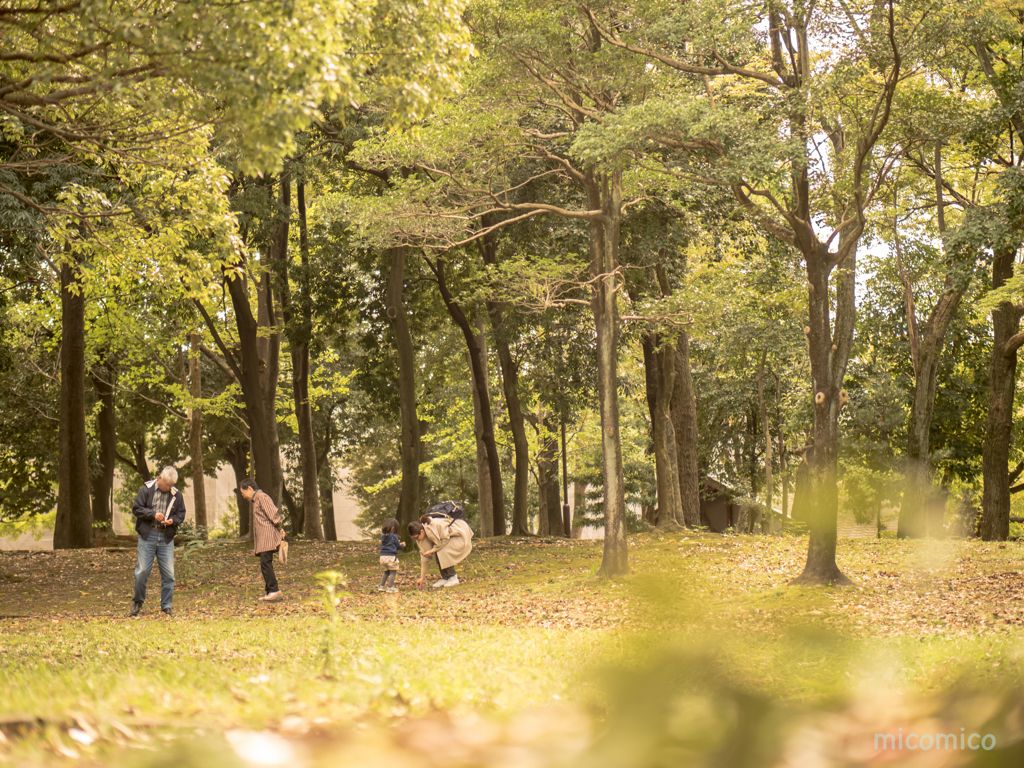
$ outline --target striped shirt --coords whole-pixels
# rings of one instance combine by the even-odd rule
[[[252,499],[252,525],[254,549],[255,554],[268,551],[276,551],[284,535],[282,528],[282,519],[277,508],[269,495],[262,491],[258,491]]]

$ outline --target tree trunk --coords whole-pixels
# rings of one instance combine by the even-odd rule
[[[325,437],[322,450],[317,450],[317,468],[319,480],[319,496],[321,505],[324,536],[326,541],[338,541],[333,501],[334,483],[333,471],[329,457],[333,446],[333,412],[337,405],[332,405],[326,411],[326,422]]]
[[[980,533],[982,539],[988,541],[1006,540],[1009,534],[1010,496],[1009,463],[1009,449],[1012,430],[1018,349],[1021,342],[1020,326],[1023,308],[1003,301],[992,313],[993,333],[989,380],[990,397],[983,454],[983,494]],[[1009,251],[996,254],[993,262],[993,290],[1002,287],[1014,274],[1015,252]]]
[[[240,440],[225,449],[225,456],[232,467],[235,478],[234,491],[238,516],[238,527],[239,537],[244,539],[251,536],[250,515],[250,504],[239,491],[238,486],[241,480],[249,477],[249,457],[250,441]]]
[[[780,409],[781,393],[781,384],[778,377],[776,377],[776,421],[780,426],[777,438],[781,480],[781,507],[782,523],[784,524],[788,517],[789,511],[789,482],[788,459]]]
[[[812,492],[811,487],[811,473],[810,466],[812,459],[812,455],[805,452],[798,462],[794,474],[794,487],[791,512],[792,521],[809,525],[811,518]],[[813,446],[805,450],[813,452]]]
[[[486,538],[494,536],[494,514],[490,474],[487,450],[483,437],[482,405],[480,401],[481,391],[475,380],[475,372],[469,350],[467,350],[467,360],[470,364],[470,372],[473,377],[472,390],[474,409],[474,432],[475,436],[480,536]],[[487,377],[487,355],[486,338],[482,318],[477,317],[475,322],[476,332],[476,344],[481,352],[484,373]]]
[[[61,263],[60,270],[61,298],[61,339],[60,362],[61,383],[59,413],[58,499],[53,542],[54,549],[89,548],[92,544],[92,519],[86,421],[85,375],[85,303],[84,288],[79,279],[79,261],[68,260]]]
[[[419,518],[420,496],[419,463],[421,443],[420,423],[416,410],[415,358],[412,340],[403,303],[404,269],[406,253],[404,245],[390,249],[392,260],[387,293],[386,313],[394,332],[399,362],[399,380],[398,385],[401,416],[401,465],[402,479],[398,515],[403,531],[408,523]]]
[[[486,306],[494,335],[495,346],[502,376],[502,387],[510,429],[512,433],[515,461],[512,519],[510,534],[518,536],[528,534],[528,497],[530,464],[529,447],[518,386],[518,367],[513,357],[509,343],[504,333],[502,304],[487,299]],[[490,233],[479,241],[483,260],[489,266],[497,266],[497,244],[494,234]],[[506,522],[504,518],[494,521],[495,535],[504,535]],[[492,222],[485,216],[482,223],[488,227]]]
[[[744,466],[749,475],[749,481],[752,498],[756,500],[760,492],[760,475],[762,467],[758,462],[756,452],[760,436],[759,415],[757,409],[752,407],[747,414],[747,428],[743,434],[744,458]],[[744,510],[750,513],[750,526],[748,530],[752,531],[753,524],[760,520],[760,510],[756,507]]]
[[[563,529],[560,506],[558,472],[557,441],[550,422],[550,414],[541,406],[538,423],[539,449],[537,455],[538,483],[539,535],[557,537],[562,535]]]
[[[571,510],[568,498],[568,494],[569,484],[567,466],[567,457],[566,426],[564,420],[560,423],[561,439],[562,479],[562,492],[563,496],[562,511],[563,535],[567,538],[571,538],[572,529]]]
[[[748,533],[749,523],[749,514],[747,508],[737,506],[737,516],[733,526],[734,532],[738,534]]]
[[[908,439],[907,491],[904,495],[900,511],[897,534],[898,538],[920,538],[929,534],[929,521],[925,511],[928,507],[927,500],[932,493],[930,454],[930,431],[937,387],[937,376],[943,338],[967,287],[951,293],[945,293],[940,297],[927,326],[927,331],[921,346],[920,366],[916,373]]]
[[[287,483],[282,488],[282,506],[286,508],[291,519],[292,525],[292,534],[296,536],[304,534],[305,527],[304,510],[302,506],[296,499],[289,489]]]
[[[656,424],[658,419],[657,404],[659,400],[659,381],[657,351],[657,334],[647,331],[641,335],[641,348],[643,357],[645,380],[645,391],[649,422],[649,443],[647,454],[655,453],[656,463],[656,481],[657,503],[641,506],[641,517],[644,522],[653,527],[657,526],[661,518],[662,476],[659,472],[660,465],[657,450]],[[631,294],[631,300],[635,305],[637,297]]]
[[[696,401],[690,368],[689,337],[687,333],[682,332],[676,345],[675,358],[676,373],[671,405],[671,413],[675,435],[682,520],[689,529],[700,526],[700,485],[698,461],[698,442]]]
[[[502,384],[510,430],[512,434],[515,461],[513,510],[510,535],[519,536],[528,534],[529,502],[529,469],[530,465],[529,446],[521,401],[519,397],[518,376],[518,366],[514,360],[509,345],[506,340],[499,337],[495,340],[502,376]]]
[[[841,388],[849,353],[855,316],[855,251],[851,250],[848,256],[847,273],[838,279],[835,330],[833,334],[828,280],[833,267],[833,256],[823,244],[814,242],[804,254],[807,267],[809,319],[808,337],[814,407],[813,438],[814,449],[810,469],[810,536],[807,560],[804,571],[793,583],[817,585],[850,584],[850,580],[841,572],[836,563],[838,512],[838,417],[845,400],[845,393]]]
[[[334,489],[333,474],[328,466],[320,474],[318,479],[319,487],[319,496],[321,504],[324,541],[338,542],[333,496]]]
[[[542,469],[540,451],[539,449],[536,456],[537,468],[537,527],[536,534],[541,537],[546,537],[550,535],[549,526],[549,518],[547,506],[547,496],[545,491],[545,487],[547,480],[546,471]]]
[[[302,181],[296,184],[300,234],[301,273],[298,280],[299,292],[300,324],[298,328],[293,326],[287,270],[287,258],[283,261],[285,273],[282,277],[281,292],[285,323],[289,326],[289,339],[291,348],[293,400],[299,435],[303,496],[304,535],[309,539],[323,541],[325,536],[322,523],[316,450],[313,432],[312,408],[309,399],[309,381],[310,365],[309,342],[312,331],[312,316],[308,266],[308,238],[306,222],[305,189]]]
[[[205,482],[202,435],[202,408],[196,407],[190,410],[189,448],[191,457],[193,492],[193,509],[196,528],[205,529],[209,527]],[[191,350],[188,375],[191,397],[196,400],[202,398],[202,391],[200,357],[200,337],[194,333],[189,336]]]
[[[130,459],[118,455],[118,459],[127,466],[131,467],[139,476],[143,483],[153,479],[147,460],[145,437],[137,441],[127,441],[133,457]]]
[[[500,529],[504,528],[505,513],[504,506],[504,495],[501,477],[500,459],[494,433],[494,424],[491,410],[485,356],[487,348],[478,344],[478,337],[460,305],[455,301],[447,283],[443,256],[434,261],[426,260],[435,275],[442,299],[452,319],[462,332],[468,349],[471,365],[471,379],[477,391],[477,400],[480,405],[481,429],[481,440],[487,450],[488,470],[495,525],[500,522]]]
[[[586,503],[586,484],[577,480],[573,485],[573,506],[574,516],[580,516],[584,514]],[[583,527],[574,527],[572,529],[571,539],[577,539],[581,538]]]
[[[261,390],[263,395],[266,430],[270,453],[271,481],[269,487],[259,486],[276,501],[282,500],[284,480],[279,434],[276,415],[277,393],[280,365],[281,330],[284,318],[278,313],[283,310],[283,300],[280,309],[274,299],[287,289],[288,238],[290,219],[290,208],[291,180],[290,174],[286,172],[279,177],[278,205],[280,209],[273,224],[271,242],[266,251],[266,259],[269,267],[263,274],[261,284],[257,293],[260,325],[270,330],[262,334],[259,339],[264,365],[261,371]]]
[[[654,440],[658,502],[658,528],[666,531],[680,529],[683,521],[683,513],[680,495],[679,468],[674,425],[671,416],[671,402],[675,390],[676,366],[676,350],[659,339],[663,345],[654,355],[655,369],[659,380],[658,393],[655,402]]]
[[[557,430],[553,423],[551,413],[545,420],[546,433],[549,437],[544,448],[548,451],[547,456],[548,465],[547,469],[548,475],[547,483],[545,484],[549,519],[550,537],[564,537],[564,532],[560,493]]]
[[[268,430],[268,417],[260,372],[264,364],[258,351],[259,337],[258,323],[251,311],[245,277],[244,263],[237,263],[234,270],[229,270],[227,285],[235,316],[238,335],[238,346],[240,358],[239,381],[245,406],[252,457],[252,469],[257,485],[265,489],[273,489],[275,476],[273,453],[274,442]],[[240,530],[242,537],[248,535],[249,530],[247,522]],[[248,460],[245,464],[248,472]],[[280,501],[279,495],[274,501]],[[235,464],[236,473],[239,465]]]
[[[595,321],[598,379],[598,397],[601,420],[604,523],[605,530],[602,563],[599,573],[604,576],[616,576],[629,572],[625,519],[625,494],[620,435],[617,364],[619,334],[618,295],[618,252],[621,217],[621,171],[598,173],[591,169],[586,174],[585,186],[590,210],[601,210],[601,217],[589,219],[590,272],[595,283],[591,303]]]
[[[901,279],[903,283],[915,377],[915,384],[908,439],[907,491],[904,495],[899,517],[897,538],[919,538],[929,534],[930,520],[928,499],[932,496],[930,453],[930,432],[937,386],[937,375],[944,337],[971,281],[956,278],[953,273],[947,273],[944,289],[924,326],[925,332],[923,338],[919,334],[911,282],[904,272],[897,225],[894,220],[894,240]],[[946,233],[944,213],[941,156],[941,144],[936,142],[934,171],[937,200],[938,231],[941,238]]]
[[[117,445],[113,381],[116,374],[112,366],[105,363],[94,369],[91,377],[100,408],[97,418],[96,430],[99,443],[99,470],[92,479],[92,514],[94,523],[104,523],[112,527],[113,521],[111,499],[117,456]]]
[[[772,510],[774,489],[773,482],[773,459],[772,442],[766,402],[764,396],[764,379],[767,349],[763,349],[761,358],[758,379],[758,397],[760,413],[765,443],[765,455],[764,459],[765,475],[765,505],[762,518],[762,533],[769,534],[773,532],[773,514]]]

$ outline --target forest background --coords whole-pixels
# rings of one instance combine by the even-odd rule
[[[1009,2],[711,3],[683,7],[659,2],[507,2],[230,4],[78,2],[14,6],[0,16],[6,53],[0,62],[0,196],[3,258],[0,262],[0,519],[11,529],[53,517],[55,548],[85,548],[111,523],[113,476],[119,466],[129,489],[172,462],[202,501],[203,475],[226,463],[283,503],[292,536],[333,538],[328,505],[339,465],[349,467],[368,531],[391,515],[408,522],[438,499],[463,499],[479,535],[568,535],[563,507],[572,484],[578,524],[604,525],[602,574],[627,572],[629,530],[699,526],[700,491],[708,477],[729,486],[746,511],[736,527],[770,532],[790,518],[810,530],[805,583],[844,583],[835,555],[839,509],[868,522],[898,507],[900,537],[964,535],[1002,541],[1015,533],[1011,504],[1024,461],[1014,422],[1022,291],[1015,269],[1021,246],[1024,12]],[[196,503],[196,527],[205,535],[206,505]],[[247,533],[246,504],[239,503],[239,534]]]

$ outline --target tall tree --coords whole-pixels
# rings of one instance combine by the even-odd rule
[[[199,529],[208,529],[209,523],[205,483],[205,472],[203,456],[203,411],[199,402],[202,397],[202,380],[200,360],[200,336],[192,332],[189,336],[188,380],[190,397],[196,402],[189,412],[189,448],[192,470],[193,505],[195,524]]]
[[[928,500],[931,495],[930,440],[941,352],[945,335],[970,284],[975,260],[974,254],[969,252],[963,264],[945,259],[948,265],[941,293],[937,298],[930,314],[920,327],[912,282],[904,268],[898,222],[894,217],[893,228],[893,242],[900,278],[904,288],[904,301],[915,381],[908,434],[908,450],[907,489],[901,505],[898,532],[899,538],[923,536],[929,534]],[[936,215],[936,232],[940,240],[945,238],[947,228],[941,141],[935,141],[934,159],[929,171],[934,180]]]
[[[92,511],[94,523],[103,523],[112,529],[113,523],[113,511],[111,502],[116,464],[116,413],[114,384],[116,373],[114,366],[107,360],[91,368],[90,374],[95,394],[100,406],[96,418],[96,432],[98,440],[98,466],[92,477]]]
[[[1005,540],[1009,534],[1010,490],[1009,449],[1013,423],[1013,406],[1019,348],[1024,341],[1020,328],[1022,313],[1020,276],[1016,263],[1021,245],[1018,235],[1022,220],[1020,164],[1024,146],[1024,106],[1020,98],[1020,84],[1024,79],[1024,70],[1017,54],[1024,49],[1024,21],[1017,10],[996,8],[986,20],[989,24],[968,26],[966,43],[973,52],[993,97],[992,123],[1009,126],[1009,163],[997,152],[989,153],[990,159],[1007,169],[999,177],[1004,204],[996,203],[977,217],[977,222],[986,233],[975,232],[975,243],[993,248],[992,284],[1000,301],[992,310],[993,342],[989,373],[990,400],[983,460],[983,503],[980,533],[984,540]]]
[[[313,329],[311,290],[310,284],[309,243],[305,192],[307,184],[301,179],[296,182],[299,234],[300,268],[297,283],[299,312],[293,317],[290,307],[291,301],[286,301],[285,307],[292,361],[292,376],[294,404],[300,443],[300,459],[303,483],[303,503],[307,537],[321,540],[325,538],[319,491],[318,464],[313,429],[312,409],[309,392],[310,362],[309,344]],[[287,280],[283,280],[282,289],[288,297]]]
[[[92,515],[90,497],[86,418],[85,380],[86,376],[85,349],[85,321],[86,289],[80,277],[81,262],[78,257],[68,253],[60,264],[61,322],[62,333],[61,350],[61,376],[59,442],[60,447],[57,513],[54,536],[54,549],[84,548],[92,546]]]
[[[688,154],[703,165],[679,171],[693,180],[711,177],[731,188],[738,203],[766,231],[797,249],[806,265],[809,322],[807,328],[814,408],[813,457],[814,504],[807,562],[797,583],[832,584],[849,582],[836,563],[839,415],[844,402],[843,380],[853,340],[856,249],[866,223],[866,211],[888,174],[891,160],[875,156],[902,76],[906,48],[926,46],[935,30],[919,23],[938,10],[934,5],[866,5],[863,9],[771,2],[764,9],[769,22],[767,50],[753,37],[755,9],[737,4],[720,17],[729,20],[729,30],[710,24],[703,14],[655,3],[644,5],[631,24],[618,24],[602,5],[590,4],[584,10],[605,42],[662,70],[674,71],[690,82],[703,78],[706,93],[703,99],[660,99],[657,107],[635,108],[593,129],[595,146],[608,147],[647,138]],[[763,95],[763,113],[781,117],[756,125],[746,121],[755,116],[744,96],[732,103],[732,89],[714,83],[725,77],[750,83]],[[850,36],[841,57],[819,58],[814,51],[815,29],[841,30]],[[857,98],[829,98],[842,93],[851,77],[858,78]]]
[[[476,438],[477,469],[479,494],[480,537],[491,537],[495,535],[494,520],[494,512],[491,489],[491,479],[488,458],[488,450],[483,439],[484,427],[482,413],[485,406],[481,401],[482,394],[489,400],[486,406],[490,411],[490,395],[487,388],[481,388],[476,380],[476,374],[471,362],[470,369],[473,379],[472,386],[474,405],[474,434]],[[474,323],[475,329],[475,343],[482,353],[481,357],[485,378],[487,377],[487,339],[482,317],[477,316]],[[467,350],[467,360],[471,356]],[[499,533],[504,534],[504,528]]]
[[[511,534],[519,536],[528,533],[529,446],[525,426],[525,418],[520,396],[519,379],[519,366],[513,355],[509,339],[511,323],[505,321],[509,309],[493,297],[487,297],[485,304],[494,335],[494,342],[498,359],[509,427],[512,434],[515,460],[514,465],[513,502]],[[498,233],[492,230],[477,241],[485,265],[494,269],[498,264]],[[505,531],[504,516],[500,521],[495,517],[491,523],[496,535],[503,535]],[[481,220],[485,230],[489,230],[495,220],[486,216]]]
[[[433,259],[426,258],[426,262],[435,276],[441,297],[451,317],[462,333],[466,342],[472,370],[471,380],[475,389],[475,403],[479,403],[481,428],[480,438],[486,450],[490,488],[490,503],[492,507],[492,529],[505,530],[505,508],[500,463],[494,429],[494,420],[491,412],[485,361],[484,357],[486,348],[477,343],[478,337],[476,330],[452,293],[447,276],[444,256]]]
[[[398,393],[401,416],[401,467],[402,485],[397,517],[403,525],[418,518],[420,505],[421,424],[417,410],[415,363],[413,344],[403,299],[407,247],[397,246],[390,249],[391,265],[387,288],[386,314],[395,335],[399,367]]]

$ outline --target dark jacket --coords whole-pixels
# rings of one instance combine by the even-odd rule
[[[404,546],[397,534],[393,532],[382,534],[380,556],[397,556],[399,549],[404,547]]]
[[[158,491],[156,478],[145,483],[140,489],[134,501],[132,510],[136,518],[135,528],[141,538],[148,538],[149,534],[153,527],[157,527],[164,532],[166,541],[172,541],[180,524],[185,520],[186,512],[183,496],[180,491],[173,487],[170,492],[172,498],[167,511],[167,515],[172,521],[172,525],[164,527],[155,520],[155,512],[153,505],[155,495]]]

